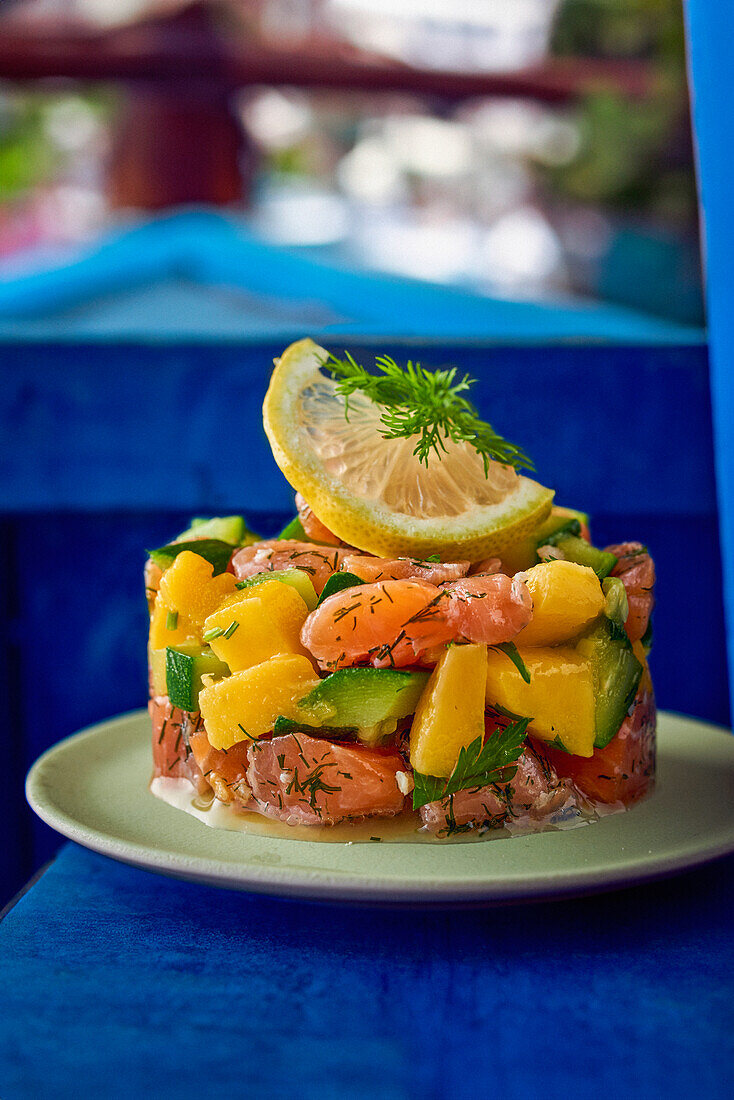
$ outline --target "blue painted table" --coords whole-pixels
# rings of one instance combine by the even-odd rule
[[[481,911],[384,910],[279,901],[159,878],[67,845],[49,870],[0,923],[0,1093],[4,1100],[104,1100],[148,1096],[158,1099],[223,1096],[311,1100],[440,1100],[621,1097],[727,1100],[734,1094],[734,858],[659,884],[583,899]]]

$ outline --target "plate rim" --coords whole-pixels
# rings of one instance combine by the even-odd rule
[[[367,877],[340,870],[305,869],[292,866],[275,867],[250,863],[241,865],[235,875],[233,865],[223,860],[159,851],[156,847],[125,840],[85,824],[56,805],[49,804],[46,770],[73,745],[109,735],[116,728],[147,715],[145,708],[137,708],[85,727],[51,746],[33,763],[26,777],[25,792],[29,806],[44,823],[71,841],[122,863],[154,873],[222,888],[303,900],[383,905],[407,905],[436,906],[505,904],[556,899],[593,894],[648,883],[703,866],[734,852],[734,837],[669,853],[633,869],[628,862],[604,870],[602,880],[599,865],[558,872],[504,873],[500,880],[468,878],[446,881],[439,878],[405,884],[396,878]],[[731,738],[731,729],[677,712],[661,711],[658,715],[693,723]],[[286,838],[267,838],[275,842],[294,843]],[[317,843],[301,840],[299,844]]]

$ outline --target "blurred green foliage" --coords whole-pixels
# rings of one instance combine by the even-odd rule
[[[686,79],[684,24],[681,0],[565,0],[558,13],[551,46],[555,55],[640,59],[650,66],[650,92],[644,97],[627,96],[606,85],[590,90],[573,111],[581,138],[578,153],[568,165],[543,169],[546,181],[559,196],[627,211],[693,229],[696,223],[696,195]]]
[[[53,174],[58,155],[44,129],[44,113],[45,97],[30,95],[3,95],[0,99],[0,201],[7,202],[19,197],[32,188],[49,180]]]
[[[652,58],[658,61],[668,60],[677,67],[684,65],[685,40],[681,0],[565,0],[556,17],[551,45],[553,54],[614,58]]]
[[[52,109],[67,99],[82,100],[88,109],[99,119],[108,120],[114,108],[117,99],[107,88],[81,90],[76,88],[68,93],[49,93],[21,90],[8,86],[0,88],[0,203],[6,203],[23,197],[35,188],[51,183],[76,153],[54,139],[53,129],[48,124]]]

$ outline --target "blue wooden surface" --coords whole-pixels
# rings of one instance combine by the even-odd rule
[[[481,911],[382,910],[281,901],[180,883],[128,868],[69,845],[49,871],[0,924],[0,1093],[4,1100],[54,1100],[236,1096],[249,1100],[452,1100],[643,1096],[648,1100],[728,1100],[734,1093],[734,945],[730,920],[734,902],[734,859],[670,881],[592,898]]]
[[[255,345],[200,347],[0,345],[0,511],[228,508],[291,510],[293,497],[270,455],[261,422],[261,407],[273,356],[283,351],[282,341]],[[542,480],[556,488],[559,500],[578,500],[594,513],[710,516],[716,508],[706,350],[702,347],[521,346],[396,342],[387,340],[377,346],[400,359],[417,356],[429,367],[453,363],[477,378],[472,398],[506,435],[524,445],[534,459]]]
[[[0,731],[5,758],[12,761],[6,801],[14,827],[0,851],[0,897],[8,897],[59,842],[24,806],[21,780],[30,763],[48,746],[82,726],[143,704],[145,697],[145,617],[141,581],[144,548],[163,543],[195,514],[245,510],[256,529],[271,535],[293,511],[293,495],[273,462],[261,427],[260,408],[271,361],[280,344],[234,347],[110,347],[6,346],[0,360],[0,498],[5,566],[3,653],[0,675],[7,681],[9,722]],[[419,351],[427,365],[454,363],[478,377],[475,399],[505,433],[528,447],[545,482],[557,487],[558,500],[591,511],[598,543],[638,538],[649,544],[658,564],[659,580],[653,669],[661,706],[725,723],[729,721],[706,358],[703,348],[528,347],[492,348],[464,345],[384,346],[402,358]]]
[[[543,302],[497,299],[442,285],[364,272],[258,240],[240,221],[204,210],[177,213],[111,232],[99,242],[67,255],[24,257],[24,271],[15,266],[0,276],[0,338],[66,341],[77,339],[207,340],[236,339],[294,338],[316,329],[333,337],[397,332],[420,340],[470,338],[498,341],[550,341],[576,339],[665,344],[704,340],[700,328],[679,325],[630,309],[597,302],[571,301]]]
[[[734,6],[727,0],[687,0],[694,126],[698,153],[702,217],[704,231],[711,356],[711,387],[713,396],[718,487],[721,524],[721,542],[726,562],[734,561],[734,309],[734,219],[731,196],[731,160],[734,147],[734,86],[732,82],[731,65],[734,52]],[[734,575],[730,569],[726,573],[724,592],[729,639],[734,638]],[[734,644],[729,645],[730,684],[734,687]]]

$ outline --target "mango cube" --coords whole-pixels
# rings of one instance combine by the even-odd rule
[[[149,683],[153,696],[163,696],[167,695],[166,659],[166,648],[154,649],[149,646],[148,653]]]
[[[303,717],[299,702],[320,682],[306,656],[292,654],[275,656],[264,662],[247,669],[233,672],[231,676],[213,683],[203,689],[199,695],[199,706],[205,725],[210,744],[217,749],[228,749],[233,745],[246,740],[256,740],[273,729],[277,717],[282,716],[297,721]],[[309,715],[309,723],[313,725],[313,718]]]
[[[594,749],[595,729],[595,705],[594,684],[591,663],[579,655],[570,647],[528,648],[519,651],[530,675],[530,683],[526,683],[513,663],[502,651],[490,650],[487,662],[486,697],[488,705],[498,704],[517,715],[530,718],[530,732],[542,740],[558,743],[570,753],[591,758]]]
[[[204,622],[204,634],[216,655],[227,664],[233,672],[243,670],[259,664],[274,656],[293,653],[307,655],[300,641],[300,632],[308,613],[308,608],[302,597],[294,587],[272,579],[253,587],[241,590],[226,599]],[[213,636],[215,631],[222,632],[217,636]]]
[[[461,747],[467,747],[478,737],[484,735],[485,689],[487,674],[487,648],[485,644],[451,645],[441,656],[427,684],[416,709],[410,735],[410,763],[417,772],[439,777],[448,777],[456,765]]]
[[[167,605],[159,592],[156,597],[150,621],[149,642],[151,650],[159,650],[169,646],[176,646],[197,639],[199,632],[197,625],[190,618]]]
[[[527,571],[525,578],[533,600],[533,619],[520,633],[515,641],[523,646],[541,646],[556,645],[569,641],[577,636],[595,619],[600,615],[604,607],[604,595],[598,578],[591,568],[563,560],[555,560],[537,565]]]
[[[223,573],[213,577],[213,565],[197,554],[190,551],[182,551],[162,576],[157,600],[170,609],[176,611],[194,626],[195,632],[199,637],[205,620],[226,598],[236,591],[236,578],[230,573]],[[169,642],[160,644],[176,644]]]
[[[643,646],[639,640],[632,643],[632,650],[634,655],[642,666],[643,671],[639,686],[637,691],[648,693],[652,693],[653,689],[652,681],[649,669],[648,657]]]

